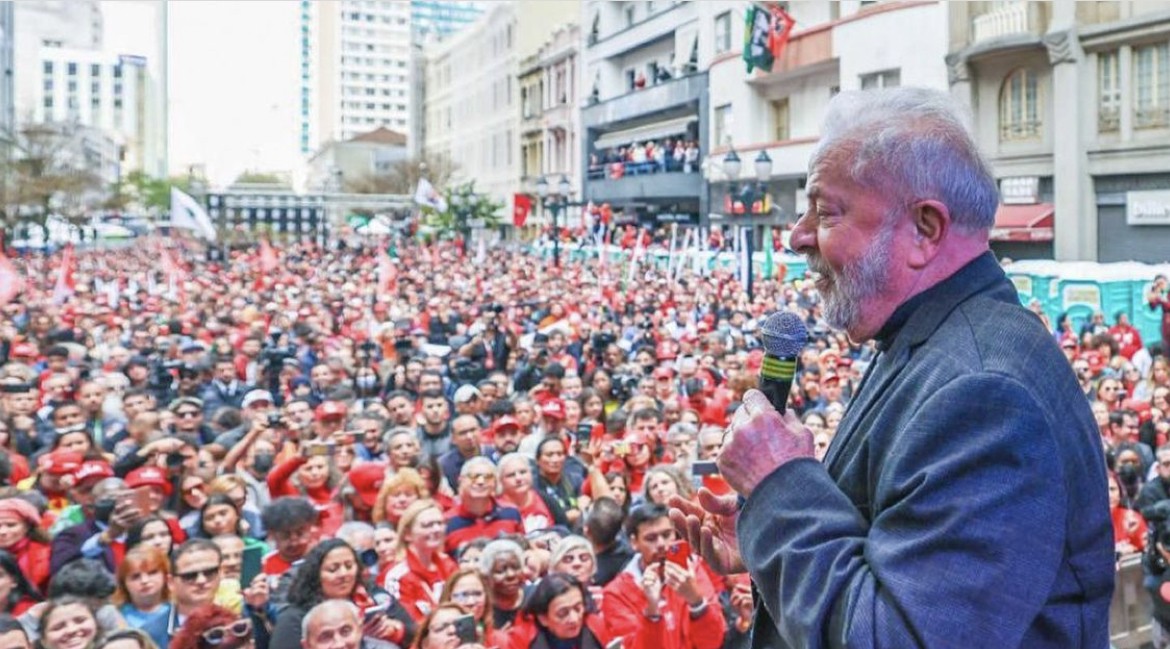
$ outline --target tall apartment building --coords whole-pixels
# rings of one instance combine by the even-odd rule
[[[382,126],[404,133],[409,129],[411,110],[410,74],[411,56],[411,7],[409,3],[368,0],[341,0],[333,2],[301,1],[301,114],[300,149],[307,155],[327,142],[345,140]]]
[[[433,42],[443,40],[472,24],[483,14],[483,7],[485,3],[465,0],[410,0],[412,28],[413,36],[416,42]]]
[[[984,2],[951,4],[950,33],[955,34],[947,64],[952,93],[973,107],[979,141],[1000,180],[1001,194],[1011,213],[997,223],[998,231],[1018,233],[1011,251],[1020,257],[1042,252],[1063,260],[1164,262],[1170,249],[1170,80],[1170,2],[1080,2],[1057,0],[1050,2]]]
[[[707,69],[712,63],[712,32],[701,25],[711,3],[706,2],[585,0],[580,18],[585,39],[582,54],[582,76],[578,85],[581,114],[582,166],[586,171],[584,198],[597,204],[610,204],[617,223],[674,223],[698,225],[708,211],[706,187],[697,164],[675,163],[674,146],[692,149],[692,156],[708,149],[709,102]],[[657,151],[665,154],[669,144],[669,154],[659,160]]]
[[[539,49],[558,25],[574,22],[577,12],[576,4],[539,0],[492,3],[479,21],[445,41],[426,47],[425,120],[425,151],[429,154],[444,156],[456,164],[456,181],[476,180],[477,191],[486,192],[510,208],[513,194],[519,186],[519,135],[520,109],[518,81],[519,62]]]
[[[301,35],[300,148],[304,154],[312,153],[328,142],[348,140],[360,134],[382,127],[406,134],[415,132],[420,98],[414,87],[418,57],[414,44],[440,41],[474,22],[483,13],[479,3],[448,0],[340,0],[325,2],[302,0],[300,4]]]

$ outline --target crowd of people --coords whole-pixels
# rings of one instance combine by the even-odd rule
[[[651,140],[644,143],[635,142],[627,146],[610,148],[600,153],[591,153],[588,174],[590,179],[611,178],[620,178],[627,174],[632,175],[675,172],[694,173],[698,171],[700,152],[697,141],[680,138],[675,139],[667,138],[659,142]]]
[[[622,265],[567,261],[561,269],[525,249],[500,247],[475,264],[455,246],[398,241],[391,246],[346,242],[324,249],[309,243],[232,250],[215,257],[193,244],[157,241],[123,250],[78,252],[67,270],[61,253],[15,259],[25,285],[0,315],[0,645],[54,649],[422,647],[597,647],[713,649],[746,646],[754,604],[747,576],[717,574],[675,533],[666,504],[672,496],[692,497],[699,486],[728,494],[728,484],[707,469],[720,452],[724,429],[762,365],[759,325],[775,309],[787,308],[805,319],[811,333],[789,404],[815,436],[817,458],[822,458],[875,351],[825,327],[814,284],[802,278],[757,278],[752,301],[730,271],[670,273],[646,263],[630,276]],[[1053,328],[1097,415],[1111,468],[1118,551],[1140,551],[1157,536],[1144,506],[1170,499],[1170,370],[1158,347],[1146,348],[1121,317],[1112,328],[1096,320],[1074,333],[1061,321]],[[1167,308],[1163,283],[1150,292],[1151,308]],[[1152,542],[1165,561],[1170,542]]]

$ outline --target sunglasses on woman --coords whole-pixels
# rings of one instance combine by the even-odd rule
[[[230,643],[231,638],[246,639],[250,637],[252,630],[252,621],[248,618],[241,618],[230,624],[210,628],[201,634],[201,646],[205,648],[214,647],[219,647],[227,642],[238,647],[241,643]]]

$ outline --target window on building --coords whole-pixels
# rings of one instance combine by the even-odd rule
[[[1119,52],[1115,50],[1110,52],[1103,52],[1098,55],[1098,127],[1100,132],[1113,132],[1119,129],[1120,106],[1121,92],[1119,74]]]
[[[715,53],[718,54],[731,50],[731,12],[725,12],[715,17],[714,30],[714,39]]]
[[[999,101],[1000,139],[1005,141],[1035,139],[1040,135],[1040,113],[1038,83],[1035,73],[1028,68],[1021,68],[1011,73],[1005,81],[1001,89]]]
[[[731,104],[726,104],[715,108],[714,119],[714,126],[715,146],[722,146],[730,143],[732,116],[732,108]]]
[[[900,69],[893,69],[860,75],[860,79],[861,89],[890,88],[900,86]]]
[[[54,70],[54,65],[52,61],[44,61],[43,66],[43,73],[47,76],[53,74]]]
[[[771,102],[773,114],[774,136],[775,141],[784,141],[790,139],[790,125],[789,98],[786,97],[781,99]]]
[[[72,62],[67,64],[67,74],[70,76],[75,76],[77,73],[77,64]]]
[[[52,95],[46,95],[43,100],[43,104],[46,111],[52,111],[54,104]],[[47,119],[51,119],[52,118],[46,115]]]
[[[626,26],[629,27],[634,25],[636,21],[636,8],[632,2],[626,5],[624,13]]]
[[[1170,43],[1163,43],[1134,48],[1134,69],[1135,86],[1134,109],[1134,128],[1170,127]]]
[[[626,78],[626,87],[627,91],[633,91],[636,86],[636,81],[637,75],[636,70],[632,69],[628,69],[625,74]]]

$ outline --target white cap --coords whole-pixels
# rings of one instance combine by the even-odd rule
[[[474,385],[466,384],[456,390],[453,400],[456,404],[469,402],[473,399],[480,397],[480,392]]]
[[[241,405],[242,408],[248,408],[254,403],[262,401],[274,404],[275,402],[270,392],[266,390],[259,389],[255,389],[248,392],[243,399]]]

